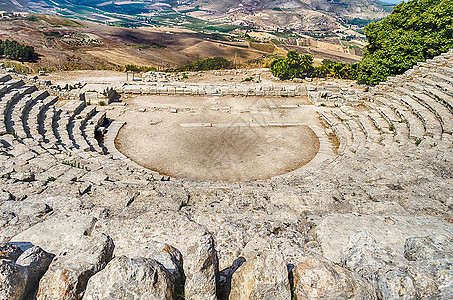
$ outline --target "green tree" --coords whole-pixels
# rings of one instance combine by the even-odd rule
[[[271,71],[273,75],[283,80],[287,79],[300,78],[304,78],[308,76],[312,73],[313,69],[313,60],[312,56],[305,54],[306,55],[301,55],[296,51],[293,50],[288,52],[285,58],[278,59],[273,61],[270,66]]]
[[[359,83],[376,84],[385,81],[387,77],[401,74],[412,67],[416,63],[433,57],[447,51],[453,47],[453,0],[412,0],[407,2],[403,2],[396,6],[390,16],[376,23],[372,23],[365,27],[365,34],[369,43],[365,49],[358,71],[358,79]]]
[[[174,71],[178,72],[189,71],[205,71],[210,70],[229,69],[234,68],[233,63],[225,58],[221,57],[212,57],[202,60],[198,60],[182,66],[170,69],[167,71]]]
[[[35,59],[37,55],[34,50],[35,49],[31,46],[26,46],[14,41],[7,40],[3,41],[0,40],[0,56],[3,56],[10,59],[17,60],[31,60]]]

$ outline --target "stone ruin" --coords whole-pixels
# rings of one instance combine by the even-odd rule
[[[265,180],[246,182],[214,182],[172,178],[142,168],[116,150],[115,138],[123,123],[106,120],[105,113],[79,99],[70,100],[58,106],[58,98],[9,74],[0,75],[0,299],[292,299],[453,299],[453,50],[424,63],[419,63],[412,69],[342,103],[326,103],[318,109],[320,119],[325,123],[325,132],[339,143],[337,155],[315,166]],[[105,140],[99,140],[96,133],[99,127],[106,127]]]

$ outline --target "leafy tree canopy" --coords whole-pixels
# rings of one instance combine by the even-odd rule
[[[3,56],[10,59],[17,60],[31,60],[35,59],[37,55],[34,50],[35,49],[31,46],[26,46],[19,43],[15,41],[6,40],[4,41],[0,40],[0,57]]]
[[[340,79],[356,79],[357,77],[358,64],[348,65],[344,63],[338,63],[328,60],[324,60],[321,66],[313,67],[313,60],[312,56],[306,54],[301,56],[297,51],[289,51],[285,58],[276,59],[271,63],[270,68],[273,75],[283,80],[287,79],[311,77],[318,77],[323,78],[328,76]]]
[[[385,81],[387,77],[401,74],[418,62],[428,59],[447,51],[453,47],[453,0],[412,0],[407,2],[403,2],[396,6],[390,16],[376,23],[372,23],[365,27],[365,34],[369,43],[364,52],[364,56],[360,63],[358,81],[362,83],[375,84]]]
[[[283,80],[285,79],[302,78],[306,77],[312,72],[313,68],[312,64],[313,60],[312,56],[306,54],[301,56],[297,51],[292,50],[287,53],[286,58],[277,59],[272,62],[270,66],[273,75]]]
[[[198,60],[183,66],[177,67],[173,69],[169,69],[169,71],[205,71],[210,70],[229,69],[233,68],[233,63],[225,58],[221,57],[213,57],[202,60]]]

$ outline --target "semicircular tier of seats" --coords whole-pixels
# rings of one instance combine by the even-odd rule
[[[371,91],[362,96],[357,106],[346,106],[331,108],[319,108],[320,119],[331,129],[338,139],[339,143],[338,154],[356,153],[363,150],[383,147],[392,148],[409,143],[417,144],[426,139],[440,140],[445,139],[451,139],[453,132],[453,49],[448,52],[422,63],[419,63],[403,74],[390,78],[385,82],[373,87]]]
[[[114,146],[114,140],[120,127],[114,121],[107,133],[106,140],[100,144],[95,136],[97,129],[105,123],[105,112],[97,111],[96,106],[86,105],[85,101],[77,100],[65,101],[63,106],[57,105],[58,97],[49,95],[48,91],[40,91],[35,86],[25,85],[23,81],[14,79],[9,75],[0,75],[0,151],[3,170],[9,168],[13,173],[33,172],[41,180],[56,180],[100,182],[106,182],[130,184],[148,184],[153,181],[167,179],[157,173],[141,167],[119,153]],[[109,144],[112,154],[107,150],[103,144]]]
[[[131,184],[148,184],[152,181],[169,179],[167,177],[141,167],[127,158],[116,150],[114,140],[123,123],[114,121],[109,126],[104,142],[99,144],[95,137],[96,131],[105,121],[105,112],[97,111],[96,107],[88,105],[83,101],[73,100],[57,103],[58,98],[38,89],[34,86],[25,85],[22,80],[16,80],[7,74],[0,76],[0,150],[2,157],[3,169],[10,168],[16,172],[32,171],[43,180],[60,178],[71,181],[109,182]],[[362,97],[359,105],[327,108],[323,107],[319,109],[320,117],[339,139],[338,155],[356,153],[370,149],[382,149],[390,150],[409,143],[416,144],[425,139],[451,139],[453,131],[453,50],[424,63],[419,63],[414,68],[375,87]]]

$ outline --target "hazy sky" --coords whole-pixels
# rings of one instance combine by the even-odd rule
[[[403,1],[404,0],[381,0],[381,1],[389,3],[399,3]]]

